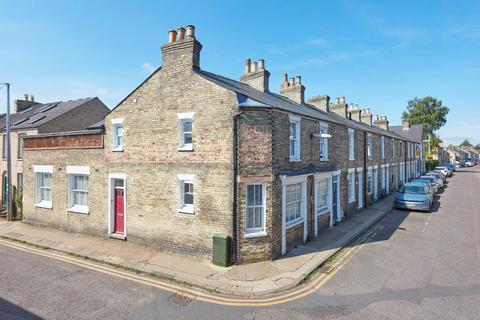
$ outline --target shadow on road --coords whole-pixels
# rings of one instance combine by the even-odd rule
[[[8,301],[1,298],[0,299],[0,319],[17,320],[21,320],[19,319],[26,320],[40,320],[44,319]]]

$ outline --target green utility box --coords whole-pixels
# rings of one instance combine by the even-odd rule
[[[231,237],[224,235],[217,234],[213,236],[213,264],[220,266],[227,267],[230,265],[231,261],[230,262],[231,252],[230,254],[231,248]]]

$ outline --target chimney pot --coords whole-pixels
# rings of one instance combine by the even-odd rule
[[[258,59],[258,68],[259,70],[263,70],[265,68],[264,59],[260,59],[259,61]]]
[[[253,62],[252,63],[251,72],[256,72],[257,70],[257,62],[255,61]]]
[[[28,94],[24,94],[24,100],[27,101],[29,100]]]
[[[248,57],[245,61],[245,74],[249,74],[251,71],[251,59],[249,58]]]
[[[295,84],[299,85],[300,83],[301,85],[301,76],[296,76],[295,79]]]
[[[181,27],[177,29],[178,40],[184,40],[185,38],[185,28]]]
[[[172,43],[176,41],[177,32],[176,30],[172,30],[170,31],[169,32],[169,43]]]
[[[30,95],[30,101],[33,102],[34,102],[34,95]]]
[[[192,25],[188,25],[186,28],[186,38],[188,39],[192,38],[193,40],[195,37],[195,27]]]
[[[288,75],[286,72],[283,76],[283,82],[288,82]]]
[[[290,78],[289,83],[290,85],[294,85],[295,83],[295,78],[291,77],[293,78]]]

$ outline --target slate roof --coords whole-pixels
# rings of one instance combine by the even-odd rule
[[[64,114],[69,111],[78,107],[97,98],[95,97],[90,97],[82,99],[64,101],[50,102],[52,103],[35,104],[21,112],[11,113],[11,130],[15,131],[35,129]],[[0,132],[5,131],[6,121],[5,113],[0,116]]]
[[[423,141],[423,125],[419,124],[415,124],[410,126],[409,130],[404,130],[402,125],[398,126],[390,126],[389,129],[397,134],[406,138],[414,142],[420,143],[420,145]]]
[[[262,92],[246,84],[226,77],[202,70],[194,70],[202,77],[226,89],[236,93],[239,107],[244,108],[272,108],[317,119],[323,121],[344,125],[349,127],[399,139],[404,139],[414,141],[418,140],[386,130],[381,128],[369,125],[346,118],[332,112],[328,112],[321,110],[310,104],[299,104],[287,98],[275,93],[269,92]]]

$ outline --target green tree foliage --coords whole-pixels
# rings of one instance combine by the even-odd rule
[[[441,143],[443,143],[443,142],[438,135],[434,134],[432,134],[431,137],[431,148],[433,151],[433,153],[437,153],[437,150]]]
[[[473,146],[467,138],[459,145],[462,147],[468,147]]]
[[[408,102],[407,110],[403,112],[402,119],[409,118],[412,124],[422,124],[424,128],[424,132],[428,135],[432,134],[436,131],[440,129],[447,121],[446,117],[449,111],[449,108],[443,105],[442,101],[430,96],[422,98],[415,98],[409,101]]]

